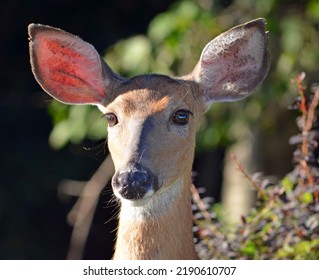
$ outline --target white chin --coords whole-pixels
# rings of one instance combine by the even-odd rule
[[[121,203],[124,204],[125,204],[131,207],[142,207],[146,205],[150,202],[151,198],[145,198],[134,200],[130,200],[122,198],[120,198]]]
[[[145,194],[143,198],[137,199],[128,199],[124,198],[115,190],[113,190],[116,197],[119,198],[122,204],[125,204],[131,207],[142,207],[146,205],[150,202],[151,199],[154,194],[154,192],[155,191],[151,190]]]

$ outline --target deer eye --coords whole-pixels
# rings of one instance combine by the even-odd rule
[[[105,116],[107,120],[108,124],[110,127],[114,126],[118,123],[118,119],[116,115],[113,113],[106,113]]]
[[[175,124],[182,125],[186,125],[189,121],[189,117],[192,113],[190,111],[186,110],[179,110],[175,112],[172,118],[172,119]]]

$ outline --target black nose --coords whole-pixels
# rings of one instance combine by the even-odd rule
[[[112,186],[115,191],[120,194],[123,198],[132,200],[139,199],[143,198],[147,193],[151,195],[152,194],[157,191],[158,187],[158,181],[156,176],[147,168],[140,165],[136,163],[133,163],[128,166],[117,171],[112,179]]]

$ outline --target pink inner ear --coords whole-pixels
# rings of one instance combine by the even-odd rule
[[[39,32],[36,37],[34,53],[35,57],[35,69],[36,75],[44,89],[55,98],[63,102],[70,103],[87,103],[98,104],[105,96],[105,91],[103,82],[101,61],[99,56],[93,47],[76,37],[65,37],[55,33],[52,35]]]

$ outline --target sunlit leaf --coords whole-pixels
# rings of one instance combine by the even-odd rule
[[[70,133],[69,124],[67,120],[64,120],[56,124],[50,134],[49,138],[49,142],[52,147],[56,149],[59,149],[66,145],[69,142],[70,138]]]
[[[249,242],[248,240],[244,246],[243,246],[241,250],[243,254],[249,256],[253,256],[256,252],[257,248],[255,243],[254,242],[249,240]]]
[[[310,193],[307,192],[303,193],[300,197],[300,199],[303,203],[308,204],[312,202],[313,202],[313,195]]]

